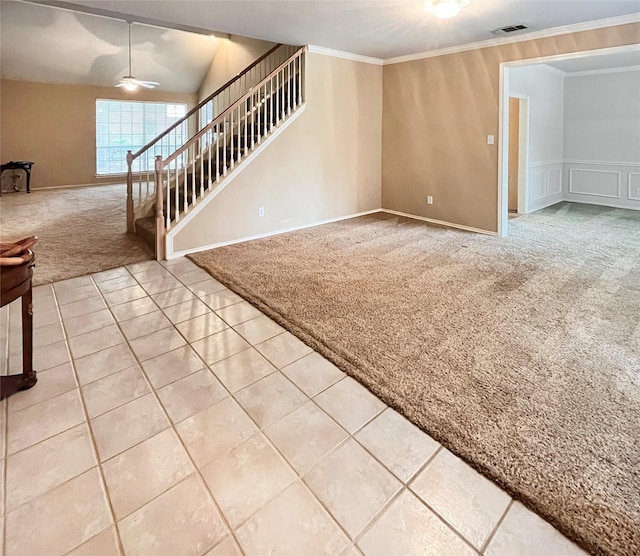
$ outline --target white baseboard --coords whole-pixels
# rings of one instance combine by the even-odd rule
[[[599,206],[610,208],[628,210],[639,211],[640,213],[640,208],[636,207],[622,205],[599,201],[587,200],[578,200],[563,198],[563,201],[575,204],[583,204]]]
[[[317,222],[275,231],[246,237],[234,240],[201,246],[194,248],[176,252],[171,249],[171,253],[167,253],[167,261],[190,254],[209,250],[227,246],[245,242],[274,236],[305,229],[363,216],[380,212],[383,209],[374,209],[372,210],[347,215]]]
[[[67,189],[77,188],[84,187],[103,186],[112,185],[126,185],[126,181],[119,181],[115,182],[104,182],[81,184],[65,185],[57,186],[53,186],[39,187],[35,188],[31,187],[31,192],[46,190]]]
[[[544,198],[537,203],[533,202],[529,203],[528,212],[524,214],[529,214],[558,203],[566,200],[564,197],[562,192],[561,192]]]
[[[488,235],[497,236],[498,232],[480,229],[458,224],[453,223],[420,216],[387,209],[381,209],[381,212],[414,219],[423,221],[451,228],[454,228],[481,234]]]

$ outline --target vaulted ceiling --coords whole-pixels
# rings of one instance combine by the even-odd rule
[[[30,81],[114,86],[123,75],[128,75],[128,25],[125,21],[28,3],[0,0],[1,28],[0,63],[2,78]],[[197,91],[209,67],[221,39],[170,29],[134,24],[132,28],[132,74],[139,79],[161,82],[159,89],[176,92],[193,93]]]

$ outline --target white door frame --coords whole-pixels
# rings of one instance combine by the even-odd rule
[[[582,58],[615,53],[636,51],[640,50],[640,44],[629,45],[576,52],[564,54],[506,62],[500,63],[499,78],[499,107],[498,162],[498,218],[497,227],[499,236],[504,237],[508,234],[508,151],[509,143],[508,139],[509,123],[509,96],[519,96],[515,94],[509,94],[509,68],[531,65],[560,60]],[[520,213],[520,189],[519,192],[519,202],[518,209]]]

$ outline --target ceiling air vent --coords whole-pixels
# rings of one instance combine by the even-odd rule
[[[525,25],[520,24],[518,25],[513,25],[507,26],[493,30],[491,33],[495,35],[503,35],[511,33],[528,29]]]

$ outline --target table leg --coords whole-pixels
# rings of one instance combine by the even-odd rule
[[[29,168],[27,169],[25,169],[26,177],[26,186],[27,192],[29,195],[30,191],[30,173],[31,169]]]
[[[35,385],[37,381],[36,373],[33,369],[32,356],[33,328],[32,321],[33,317],[32,302],[32,291],[30,287],[29,290],[23,295],[21,300],[22,306],[22,324],[23,356],[23,373],[18,375],[0,376],[0,399],[6,398],[18,391],[28,389]]]

